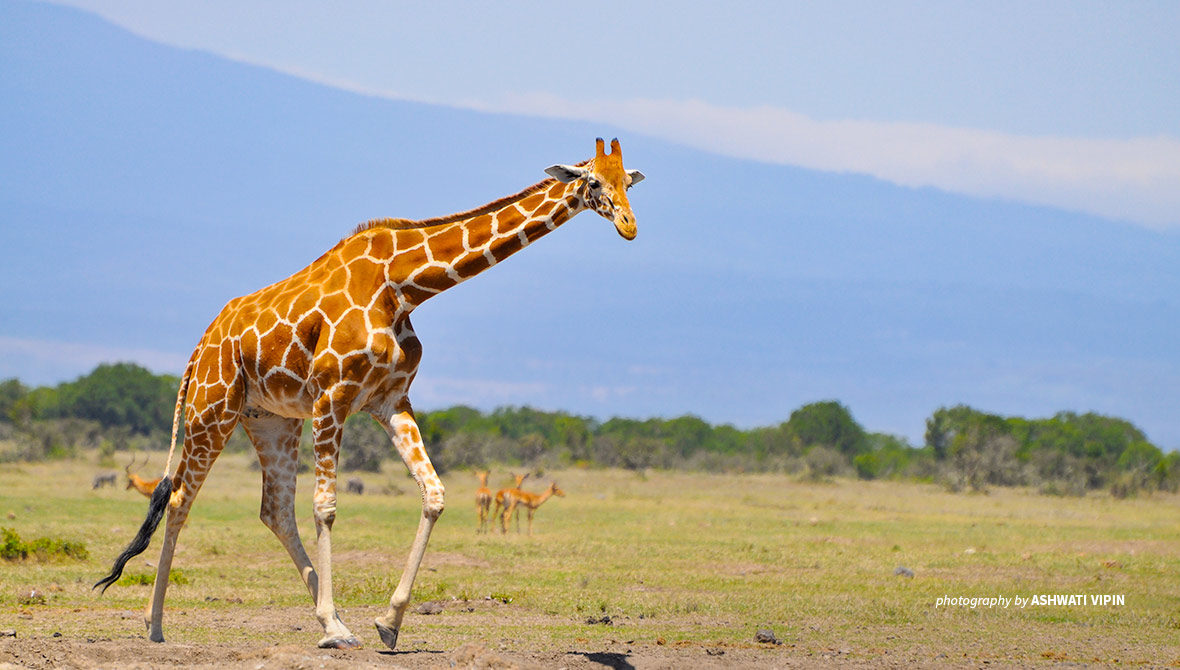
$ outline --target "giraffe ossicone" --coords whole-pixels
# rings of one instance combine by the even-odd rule
[[[364,224],[303,270],[255,293],[229,301],[207,329],[188,362],[179,387],[168,461],[138,534],[114,562],[111,572],[94,586],[105,589],[118,580],[127,561],[144,551],[166,510],[167,520],[153,591],[144,616],[152,641],[162,642],[163,603],[178,535],[212,464],[239,422],[255,446],[264,476],[260,518],[289,553],[310,596],[324,633],[319,646],[349,648],[361,645],[336,614],[332,588],[331,531],[335,520],[337,469],[344,422],[352,413],[367,412],[383,426],[420,489],[423,512],[402,574],[385,614],[375,620],[379,636],[393,649],[431,531],[444,508],[444,488],[428,457],[408,396],[423,351],[408,317],[421,302],[494,266],[587,209],[612,221],[621,237],[634,239],[637,229],[626,190],[644,178],[641,172],[625,170],[617,138],[606,154],[603,139],[596,140],[596,157],[575,165],[557,165],[545,170],[551,177],[515,194],[469,211],[428,220],[382,219]],[[314,516],[317,540],[315,566],[299,538],[294,503],[300,433],[305,419],[312,419],[315,457]],[[175,472],[169,476],[183,407],[185,440]]]

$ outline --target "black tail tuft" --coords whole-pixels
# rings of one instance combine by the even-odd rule
[[[154,490],[150,500],[148,513],[136,536],[115,560],[111,573],[98,581],[92,588],[102,587],[102,593],[121,577],[125,564],[132,558],[144,552],[149,545],[152,536],[162,519],[172,492],[172,479],[165,475]]]

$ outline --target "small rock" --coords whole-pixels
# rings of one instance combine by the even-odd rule
[[[772,629],[759,629],[754,636],[755,642],[762,643],[779,645],[783,643],[776,638],[776,637]]]
[[[712,656],[720,656],[725,654],[725,650],[714,648],[707,648],[706,651],[707,655]]]
[[[970,547],[963,551],[965,552],[962,553],[969,555],[974,554],[976,553],[976,549],[974,547]]]
[[[58,638],[62,637],[62,634],[59,632],[54,632],[52,635],[53,638]]]
[[[586,621],[587,624],[596,625],[594,624],[613,625],[612,617],[608,615],[604,615],[598,618],[592,617],[588,618]]]
[[[7,629],[3,630],[0,630],[0,637],[11,637],[15,638],[17,636],[17,632],[13,629]]]
[[[16,516],[15,512],[11,511],[10,510],[7,514],[7,518],[10,520],[15,520]]]
[[[893,573],[895,576],[899,576],[913,579],[915,575],[914,571],[904,566],[898,566]]]
[[[440,613],[444,610],[442,604],[436,601],[429,601],[421,604],[415,609],[415,613],[426,615],[435,615]]]

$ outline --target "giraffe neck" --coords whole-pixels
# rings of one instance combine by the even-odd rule
[[[406,304],[413,306],[490,268],[558,227],[585,208],[585,203],[578,193],[575,185],[548,180],[513,196],[476,211],[464,218],[444,219],[437,225],[394,230],[396,255],[389,269],[389,281],[397,287]]]

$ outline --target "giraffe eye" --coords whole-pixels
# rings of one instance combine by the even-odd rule
[[[601,182],[596,179],[592,178],[588,180],[588,185],[590,189],[595,190],[599,190],[601,187]]]

